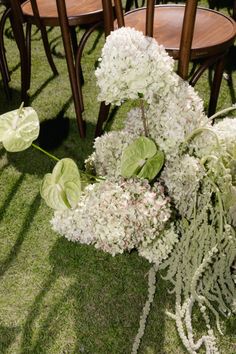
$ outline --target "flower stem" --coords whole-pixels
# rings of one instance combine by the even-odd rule
[[[20,116],[22,112],[24,106],[24,102],[22,102],[18,110],[18,116]]]
[[[96,182],[101,182],[99,181],[105,180],[105,178],[100,176],[95,176],[79,169],[80,174],[90,179],[90,180],[92,179]],[[54,160],[58,162],[59,160],[60,162],[60,159],[53,155],[49,153],[43,149],[33,143],[32,142],[32,146],[49,157]]]
[[[40,146],[34,144],[33,142],[32,145],[32,146],[49,157],[54,160],[58,162],[59,161],[61,160],[59,159],[53,155],[49,153],[43,149],[39,147]]]
[[[199,128],[198,128],[192,131],[186,138],[183,143],[183,146],[188,145],[186,144],[196,136],[199,134],[201,134],[203,132],[208,132],[212,134],[215,138],[216,139],[217,147],[220,148],[220,142],[218,136],[211,128],[201,127]]]
[[[222,110],[216,113],[210,117],[209,116],[209,120],[211,120],[211,121],[218,117],[219,116],[229,112],[233,110],[236,110],[236,104],[235,104],[230,107]]]
[[[145,114],[144,104],[144,100],[142,98],[140,101],[141,113],[141,115],[143,123],[144,131],[146,137],[150,136],[149,135],[147,122],[147,118]]]
[[[87,172],[79,170],[82,175],[84,175],[84,176],[94,180],[97,182],[99,182],[105,180],[105,178],[101,176],[97,176],[90,174]]]

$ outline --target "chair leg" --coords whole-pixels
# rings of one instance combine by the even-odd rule
[[[28,66],[29,61],[28,54],[24,32],[23,24],[19,21],[14,18],[11,13],[10,19],[14,37],[20,54],[21,76],[21,99],[26,103],[28,100],[28,96],[27,92],[29,88],[29,75],[28,77],[29,71]]]
[[[32,25],[29,23],[27,23],[26,26],[26,41],[27,59],[27,64],[28,62],[27,69],[27,83],[26,85],[28,91],[30,89],[31,75],[31,33]]]
[[[71,38],[72,46],[74,57],[76,60],[76,57],[78,49],[78,45],[76,32],[76,28],[73,26],[71,26],[70,29],[70,34]],[[81,65],[80,63],[79,68],[80,84],[83,85],[84,83],[84,79]]]
[[[99,136],[103,133],[103,124],[106,120],[107,121],[109,115],[110,105],[105,105],[105,102],[101,102],[98,118],[98,119],[95,131],[95,138]]]
[[[225,60],[226,56],[224,55],[217,61],[215,69],[214,77],[211,89],[211,93],[209,105],[208,110],[208,115],[209,117],[213,115],[214,114],[216,110],[219,93],[223,75],[224,70],[225,66]]]
[[[70,33],[72,46],[74,57],[76,57],[76,54],[78,49],[78,45],[76,31],[76,27],[74,26],[70,26],[69,31],[70,29]]]
[[[102,26],[102,22],[98,23],[96,23],[85,31],[80,41],[76,55],[75,66],[77,85],[78,91],[81,110],[83,113],[84,109],[83,98],[82,94],[81,73],[81,61],[84,47],[91,34],[95,31],[94,30]],[[102,126],[103,122],[107,119],[109,113],[109,109],[108,107],[108,112],[105,107],[107,107],[102,102],[100,109],[98,120],[96,128],[95,137],[102,134]]]
[[[58,11],[61,30],[65,53],[70,81],[75,109],[76,117],[80,135],[81,138],[85,138],[85,121],[83,120],[82,113],[79,96],[79,91],[76,76],[74,61],[71,42],[68,19],[66,13],[66,9],[64,1],[57,0],[57,7]]]
[[[4,41],[4,29],[6,21],[10,14],[11,10],[9,8],[5,10],[1,18],[0,25],[0,69],[2,76],[4,90],[8,99],[10,99],[10,92],[8,82],[9,84],[10,78],[5,52]]]
[[[41,37],[42,37],[44,48],[47,58],[49,64],[51,68],[53,73],[55,76],[58,75],[58,72],[53,60],[48,39],[46,28],[45,26],[40,26]]]
[[[10,97],[10,92],[9,88],[8,81],[6,73],[5,68],[1,60],[1,57],[0,59],[0,70],[2,77],[3,85],[6,96],[9,101]]]

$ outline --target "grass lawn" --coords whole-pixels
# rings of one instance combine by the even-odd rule
[[[72,243],[61,237],[51,230],[50,223],[52,212],[40,198],[39,187],[43,175],[51,170],[54,164],[51,160],[32,148],[20,153],[7,153],[0,144],[0,353],[65,354],[127,354],[131,352],[132,344],[139,325],[139,317],[147,296],[147,275],[150,265],[135,252],[114,257],[97,250],[92,247]],[[49,30],[49,37],[59,76],[53,77],[45,57],[39,33],[34,29],[32,45],[32,78],[30,92],[30,105],[38,112],[41,123],[41,132],[38,142],[59,157],[72,157],[82,168],[84,159],[92,152],[94,130],[98,113],[99,105],[96,99],[97,91],[94,73],[95,64],[104,41],[102,34],[97,32],[91,37],[85,49],[83,58],[85,114],[87,125],[87,137],[83,141],[79,137],[75,117],[65,59],[59,29]],[[186,351],[177,335],[174,322],[165,316],[165,310],[170,309],[173,304],[173,298],[167,293],[168,287],[159,277],[157,281],[157,291],[140,350],[142,354],[184,354]],[[11,77],[12,101],[7,101],[0,81],[0,114],[20,106],[20,78],[19,55],[9,24],[7,23],[5,41]],[[236,343],[234,339],[235,322],[232,318],[223,322],[224,336],[218,336],[219,347],[222,354],[232,354],[236,352]],[[218,109],[230,106],[234,100],[234,92],[224,79],[221,89]],[[119,129],[130,104],[126,104],[117,111],[106,129]],[[201,98],[207,99],[209,90],[207,73],[197,86]],[[196,314],[196,326],[201,334],[201,325]],[[236,83],[235,67],[231,66],[234,83]]]

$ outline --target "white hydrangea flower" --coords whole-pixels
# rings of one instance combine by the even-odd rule
[[[163,96],[159,103],[154,105],[151,105],[147,113],[147,117],[150,133],[153,138],[160,147],[165,153],[167,159],[175,155],[181,143],[183,143],[188,135],[194,130],[202,126],[204,126],[208,123],[208,119],[203,110],[203,103],[202,101],[191,86],[180,78],[178,78],[178,85],[172,88],[167,95]]]
[[[196,155],[201,158],[207,155],[211,155],[213,152],[217,156],[221,156],[226,154],[226,151],[231,152],[235,148],[236,144],[235,140],[236,132],[236,118],[224,118],[224,119],[209,127],[213,133],[206,131],[199,134],[193,139],[191,143],[191,147]],[[218,146],[217,138],[220,145],[220,150]]]
[[[146,247],[162,233],[171,214],[169,202],[169,199],[165,197],[163,187],[157,182],[152,188],[146,180],[140,180],[130,179],[126,181],[121,178],[117,180],[108,180],[86,187],[83,195],[80,200],[76,209],[64,212],[56,211],[52,220],[53,229],[63,235],[70,240],[88,244],[92,244],[97,248],[101,249],[114,255],[141,246]]]
[[[107,37],[106,42],[103,48],[100,64],[95,73],[100,91],[98,99],[107,103],[113,103],[119,106],[124,99],[135,99],[142,95],[147,102],[151,102],[158,97],[168,92],[173,83],[173,78],[171,74],[173,70],[174,63],[173,59],[168,56],[163,46],[158,45],[156,41],[152,38],[144,36],[142,32],[139,32],[132,28],[124,27],[114,31]]]
[[[193,212],[194,203],[195,197],[198,190],[200,181],[204,178],[205,172],[203,168],[198,159],[192,156],[186,155],[180,158],[176,157],[173,161],[167,163],[165,167],[161,176],[163,179],[168,189],[169,195],[172,197],[176,207],[178,210],[181,216],[185,217],[187,216],[190,218]]]
[[[116,177],[121,176],[121,167],[120,169],[121,156],[124,150],[137,136],[124,131],[115,131],[106,133],[100,137],[96,138],[94,144],[94,151],[92,155],[85,161],[85,165],[88,171],[92,167],[95,171],[97,175],[107,177]]]
[[[172,74],[178,84],[176,86],[172,86],[167,94],[163,95],[161,99],[156,103],[152,103],[146,111],[147,124],[149,129],[150,135],[165,153],[167,160],[175,156],[181,143],[183,143],[188,136],[190,134],[196,129],[203,127],[211,127],[208,118],[203,111],[203,102],[191,86],[176,75],[173,72]],[[125,122],[124,130],[132,134],[142,135],[143,128],[140,109],[131,109]]]
[[[127,132],[130,134],[139,136],[144,135],[144,129],[142,119],[142,113],[140,108],[133,108],[128,112],[127,117],[124,122],[124,127],[123,131]]]
[[[141,245],[138,249],[138,251],[139,255],[145,258],[151,263],[158,264],[156,265],[162,264],[163,260],[167,259],[169,255],[173,249],[175,244],[177,243],[179,239],[178,235],[175,230],[175,226],[176,225],[172,224],[169,228],[164,230],[160,238],[154,240],[153,242],[146,246]]]

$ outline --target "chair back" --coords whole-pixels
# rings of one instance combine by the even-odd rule
[[[187,0],[186,3],[181,36],[180,47],[180,53],[177,72],[183,79],[187,79],[188,75],[188,70],[191,53],[191,49],[195,23],[197,7],[198,0]],[[115,16],[112,7],[112,0],[102,0],[103,5],[105,34],[108,35],[114,28],[114,16],[117,20],[118,27],[122,27],[125,26],[125,17],[122,6],[122,0],[113,0],[115,7]],[[155,0],[148,0],[146,7],[146,22],[145,35],[148,36],[153,37],[154,18],[155,12]],[[158,6],[156,10],[158,12]]]
[[[20,20],[23,24],[24,20],[23,13],[22,14],[21,4],[25,2],[25,0],[6,0],[9,2],[13,12],[13,15],[18,16],[18,20]],[[39,27],[43,26],[42,25],[39,14],[39,8],[38,10],[37,0],[29,0],[30,4],[31,4],[32,10],[34,16],[34,20],[35,24]]]

